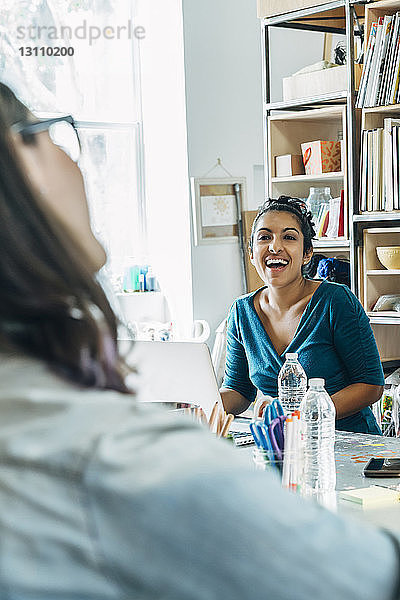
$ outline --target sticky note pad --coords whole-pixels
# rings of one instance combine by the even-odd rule
[[[365,508],[372,508],[386,505],[395,504],[400,501],[400,492],[392,489],[376,486],[369,486],[371,487],[341,491],[339,494],[340,498],[350,501],[360,505]]]

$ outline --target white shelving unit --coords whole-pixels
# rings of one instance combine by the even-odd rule
[[[362,109],[355,109],[356,94],[354,86],[354,22],[365,23],[365,42],[367,42],[371,23],[379,17],[400,11],[400,0],[383,0],[376,2],[338,0],[327,3],[274,16],[262,17],[262,2],[259,3],[259,13],[263,19],[264,73],[265,153],[266,173],[266,189],[269,195],[275,197],[283,194],[306,198],[310,187],[329,186],[333,196],[338,195],[343,188],[345,199],[345,237],[337,240],[319,239],[314,246],[316,251],[322,252],[328,256],[346,256],[350,257],[352,290],[358,295],[370,319],[380,351],[382,361],[400,360],[400,314],[393,312],[373,312],[372,307],[380,295],[400,292],[400,273],[384,269],[376,258],[376,245],[400,245],[400,211],[367,213],[359,214],[359,174],[361,129],[381,127],[386,116],[400,117],[400,104]],[[310,98],[302,98],[288,102],[282,101],[270,102],[270,27],[277,27],[345,34],[347,42],[347,89]],[[342,162],[342,172],[327,173],[316,176],[300,175],[285,178],[275,176],[275,156],[283,154],[301,154],[300,143],[314,140],[337,140],[339,131],[343,133]]]

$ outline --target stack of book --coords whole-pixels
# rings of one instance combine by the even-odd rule
[[[387,117],[384,121],[384,127],[370,130],[363,130],[362,134],[360,198],[360,212],[375,211],[391,211],[400,209],[400,184],[399,169],[400,147],[400,121]]]
[[[382,17],[376,22],[372,23],[365,57],[364,66],[357,99],[357,108],[371,107],[398,103],[400,99],[399,81],[400,77],[400,12],[394,15]]]

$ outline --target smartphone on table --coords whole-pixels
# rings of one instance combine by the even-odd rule
[[[365,467],[363,472],[365,477],[400,477],[400,458],[396,458],[371,458],[368,463]]]

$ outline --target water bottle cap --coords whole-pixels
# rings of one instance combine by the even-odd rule
[[[319,387],[324,387],[325,385],[325,380],[322,378],[313,378],[309,380],[309,387],[314,387],[312,388]]]
[[[288,360],[296,360],[298,357],[298,353],[286,353],[285,358]]]

